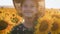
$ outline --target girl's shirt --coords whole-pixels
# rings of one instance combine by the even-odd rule
[[[34,30],[33,29],[29,29],[24,26],[23,24],[20,24],[14,27],[13,28],[11,32],[9,33],[12,34],[33,34],[34,32]]]

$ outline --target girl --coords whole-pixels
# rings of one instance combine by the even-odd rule
[[[38,9],[39,3],[38,5],[39,0],[13,0],[14,5],[18,12],[18,14],[24,18],[24,22],[23,23],[16,26],[12,29],[11,34],[33,34],[34,30],[34,26],[35,26],[37,22],[37,18],[39,17],[39,13]]]

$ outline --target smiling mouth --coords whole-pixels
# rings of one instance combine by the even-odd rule
[[[26,12],[23,13],[34,13],[30,11],[31,12],[26,11]]]
[[[25,14],[30,15],[34,14],[31,12],[25,12]]]

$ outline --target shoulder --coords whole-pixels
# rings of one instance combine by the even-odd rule
[[[22,31],[23,25],[21,24],[18,25],[13,27],[10,32],[12,34],[22,33]]]
[[[23,26],[23,24],[21,24],[14,26],[11,30],[11,31],[15,31],[22,30]]]
[[[14,26],[13,29],[22,29],[23,28],[23,24],[21,24]]]

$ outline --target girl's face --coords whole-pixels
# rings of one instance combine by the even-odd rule
[[[35,16],[36,13],[37,15],[37,9],[38,11],[37,6],[37,5],[34,1],[30,0],[26,0],[26,2],[25,0],[21,8],[22,11],[21,12],[23,16],[27,17],[31,17]]]

